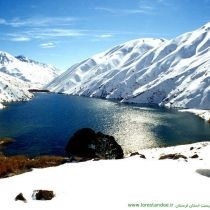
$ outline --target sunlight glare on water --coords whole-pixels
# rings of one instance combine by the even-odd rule
[[[158,119],[153,118],[153,120],[151,123],[152,114],[148,112],[144,112],[140,113],[138,111],[134,110],[133,111],[129,110],[130,111],[125,111],[122,113],[116,114],[114,117],[114,123],[113,134],[117,140],[118,139],[119,139],[119,143],[123,146],[125,153],[127,153],[144,148],[158,147],[157,136],[156,138],[155,133],[151,132],[151,128],[158,124]],[[148,109],[144,108],[146,109],[144,110],[150,110]]]

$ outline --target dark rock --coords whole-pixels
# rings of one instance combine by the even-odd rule
[[[95,132],[91,129],[87,128],[83,128],[85,129],[78,130],[70,139],[66,147],[66,151],[69,156],[74,155],[72,156],[88,157],[92,158],[95,156],[95,152],[94,148],[91,148],[90,145],[92,145],[96,140],[96,136]]]
[[[133,152],[135,153],[131,153],[130,156],[131,157],[132,156],[139,155],[139,153],[137,152]]]
[[[18,200],[22,201],[26,203],[27,201],[24,197],[22,193],[18,194],[15,198],[15,201],[19,201]]]
[[[194,155],[189,158],[196,158],[200,157],[196,154],[194,154]]]
[[[78,159],[78,157],[82,159],[82,161],[92,159],[118,159],[123,158],[124,155],[121,147],[115,140],[113,136],[106,135],[100,132],[96,133],[91,129],[89,128],[84,128],[79,130],[70,138],[70,139],[66,147],[66,152],[68,156],[73,157]]]
[[[33,193],[32,198],[35,200],[50,200],[55,197],[55,195],[53,191],[43,190],[34,190]]]
[[[98,157],[102,159],[118,159],[123,158],[124,154],[123,155],[123,151],[121,147],[115,140],[113,136],[106,135],[100,132],[99,132],[97,133],[96,134],[96,140],[92,145],[95,149],[95,153],[97,158]]]
[[[160,156],[159,160],[167,159],[171,159],[176,160],[180,158],[187,159],[187,157],[181,154],[180,154],[174,153],[176,154],[168,154]]]
[[[139,154],[140,158],[146,159],[145,155],[141,154],[140,155]]]
[[[194,148],[195,147],[190,147],[190,150],[193,150]]]

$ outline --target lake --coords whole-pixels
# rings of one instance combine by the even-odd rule
[[[56,94],[38,93],[32,100],[25,102],[18,102],[9,104],[6,108],[0,111],[0,136],[5,138],[5,136],[14,138],[16,141],[8,146],[4,152],[8,155],[20,154],[37,155],[49,154],[60,155],[64,155],[64,148],[68,140],[75,131],[84,127],[89,127],[106,134],[113,135],[118,142],[123,148],[126,153],[133,152],[143,148],[162,147],[196,142],[209,140],[210,134],[210,124],[190,113],[182,113],[175,110],[171,110],[157,107],[140,106],[123,104],[116,102],[99,99],[75,96],[69,96]]]

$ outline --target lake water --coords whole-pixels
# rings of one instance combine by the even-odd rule
[[[169,110],[164,108],[128,105],[105,100],[82,97],[40,93],[35,96],[31,101],[25,102],[20,102],[9,104],[6,109],[0,110],[0,137],[6,136],[14,138],[16,141],[8,146],[4,153],[9,155],[16,154],[25,154],[34,155],[49,154],[64,155],[64,148],[71,135],[77,130],[84,127],[89,127],[106,134],[113,135],[118,142],[124,149],[125,153],[137,151],[138,149],[145,148],[159,147],[184,144],[208,140],[210,139],[210,124],[195,116],[189,113],[181,113],[175,110]]]

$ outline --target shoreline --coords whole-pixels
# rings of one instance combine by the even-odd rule
[[[205,162],[210,161],[210,153],[209,155],[210,147],[210,141],[205,141],[201,142],[187,144],[174,146],[162,147],[151,148],[138,150],[139,151],[133,153],[125,154],[123,158],[118,160],[123,160],[137,158],[143,159],[146,161],[150,161],[171,160],[188,162],[192,162],[196,161],[200,162],[205,161]],[[83,163],[91,161],[112,161],[118,159],[93,159],[95,158],[89,160],[79,161],[74,160],[73,162],[66,156],[48,155],[41,155],[33,157],[22,155],[16,155],[6,156],[2,153],[0,156],[1,163],[0,161],[0,178],[6,178],[19,175],[28,172],[32,171],[37,168],[41,168],[45,169],[49,167],[58,166],[64,164],[71,163]],[[13,167],[14,162],[15,166]]]
[[[210,110],[206,110],[193,108],[191,109],[181,109],[178,111],[183,112],[188,112],[194,114],[199,117],[210,123]]]

